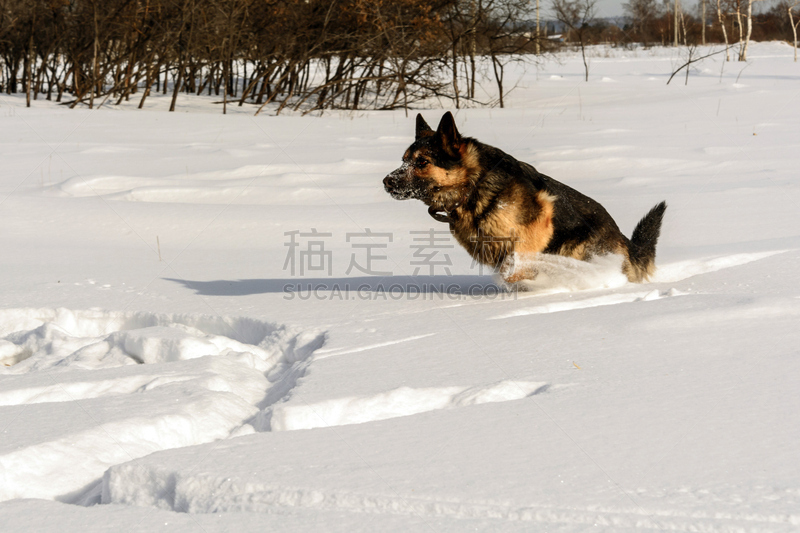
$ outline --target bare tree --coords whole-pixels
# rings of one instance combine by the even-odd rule
[[[655,40],[655,35],[653,31],[654,22],[662,13],[660,5],[654,0],[630,0],[622,5],[624,13],[628,16],[632,24],[633,35],[646,45]]]
[[[744,40],[744,42],[740,49],[739,61],[746,61],[746,56],[748,47],[752,33],[753,3],[764,0],[747,0],[747,12],[746,16],[747,26],[746,34]]]
[[[701,0],[701,44],[704,45],[706,44],[706,29],[707,21],[706,4],[706,0]]]
[[[519,59],[518,54],[529,49],[533,41],[535,50],[541,50],[539,35],[538,31],[532,35],[528,32],[520,31],[517,21],[528,20],[531,14],[529,2],[525,0],[513,0],[511,1],[501,1],[487,2],[486,14],[483,18],[479,30],[483,46],[491,59],[493,71],[498,90],[498,101],[500,108],[504,107],[504,99],[505,93],[504,78],[505,66],[510,62]]]
[[[794,61],[797,62],[797,29],[800,24],[800,12],[798,15],[798,19],[796,23],[794,20],[794,9],[800,5],[800,1],[799,1],[787,6],[788,13],[790,25],[792,27],[793,35],[794,57]]]
[[[596,4],[597,0],[553,0],[552,7],[553,13],[556,19],[567,27],[573,39],[577,38],[580,46],[583,61],[585,69],[585,81],[588,81],[589,67],[586,58],[585,49],[587,42],[588,31],[591,23],[595,20],[596,12]]]
[[[723,52],[724,50],[715,51],[699,57],[696,55],[697,51],[697,45],[687,45],[687,59],[683,64],[673,71],[667,82],[668,86],[672,80],[680,71],[684,69],[686,70],[685,79],[685,85],[688,85],[689,74],[691,65],[697,62],[699,62],[707,58]]]
[[[725,25],[725,15],[730,15],[738,32],[738,44],[739,48],[738,61],[746,61],[746,53],[752,29],[752,5],[755,0],[718,0],[718,14],[727,46],[727,31]]]
[[[730,61],[729,44],[726,26],[726,18],[725,13],[723,9],[723,5],[722,0],[716,0],[718,20],[720,24],[724,40],[726,55],[726,61]]]
[[[535,46],[536,39],[527,35],[533,9],[527,0],[41,0],[0,0],[0,90],[10,93],[24,92],[28,103],[43,94],[65,105],[99,107],[108,102],[121,104],[141,90],[140,109],[152,94],[170,95],[169,108],[174,111],[180,93],[217,95],[224,114],[230,103],[249,104],[260,110],[268,106],[277,113],[287,110],[323,112],[328,109],[403,109],[430,98],[476,102],[475,87],[480,79],[496,83],[505,97],[504,66]],[[480,55],[490,59],[478,69]],[[444,77],[452,73],[452,83]]]

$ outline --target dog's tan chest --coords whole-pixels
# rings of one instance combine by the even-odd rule
[[[529,213],[522,213],[521,210],[528,208],[522,201],[499,201],[493,209],[478,220],[471,211],[464,207],[457,208],[455,220],[451,225],[451,230],[459,243],[468,250],[476,261],[498,268],[508,255],[514,252],[526,254],[540,253],[546,249],[553,235],[553,215],[555,198],[540,190],[534,198],[538,208],[532,218]],[[526,219],[530,220],[526,223],[520,222]]]

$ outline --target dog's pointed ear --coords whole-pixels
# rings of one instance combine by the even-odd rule
[[[426,135],[434,133],[432,129],[427,123],[424,119],[421,114],[418,114],[416,118],[416,134],[415,136],[417,140]]]
[[[455,156],[459,153],[459,148],[461,144],[461,137],[457,129],[453,115],[448,111],[441,119],[436,132],[436,135],[445,151],[450,155]]]

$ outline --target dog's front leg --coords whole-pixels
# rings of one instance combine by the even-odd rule
[[[509,284],[514,284],[524,280],[533,280],[538,276],[538,271],[532,262],[526,261],[516,252],[509,253],[500,266],[499,273],[505,282]]]

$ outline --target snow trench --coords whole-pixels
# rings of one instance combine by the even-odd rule
[[[292,328],[248,318],[58,309],[0,309],[0,409],[9,423],[0,446],[0,501],[18,498],[42,498],[83,505],[130,502],[112,495],[141,491],[168,494],[175,478],[147,471],[143,480],[136,477],[138,459],[156,452],[203,444],[262,431],[286,431],[365,423],[439,410],[520,399],[547,391],[549,383],[508,380],[474,385],[419,388],[403,387],[370,395],[326,399],[316,403],[291,401],[294,389],[312,362],[315,350],[324,345],[327,332]],[[167,485],[153,490],[152,483]]]
[[[109,467],[161,450],[194,445],[255,432],[251,423],[261,410],[289,394],[309,363],[313,352],[325,343],[325,331],[302,330],[248,318],[58,309],[0,309],[0,407],[9,423],[0,446],[0,501],[15,498],[48,498],[74,503],[96,503],[99,499],[100,478]]]

